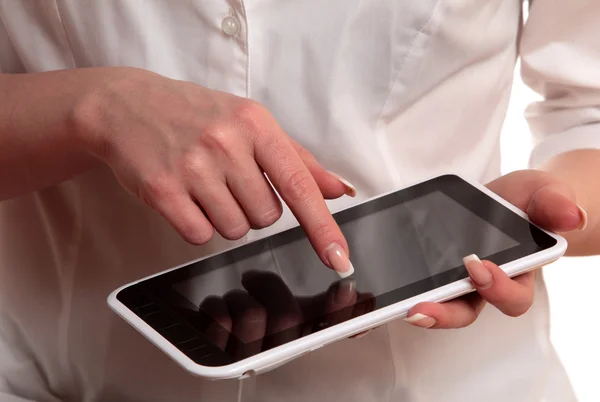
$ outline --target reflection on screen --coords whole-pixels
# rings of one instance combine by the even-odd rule
[[[378,296],[462,265],[462,257],[474,253],[484,257],[517,246],[518,242],[441,192],[433,192],[423,196],[373,213],[340,225],[351,249],[351,259],[355,268],[354,281],[342,283],[346,287],[354,287],[359,297],[352,302],[360,301],[360,297]],[[290,297],[297,300],[299,314],[295,318],[294,325],[299,320],[309,321],[334,309],[331,305],[336,290],[342,286],[337,275],[321,263],[306,238],[278,246],[271,241],[264,242],[262,249],[250,257],[207,272],[185,281],[173,285],[179,294],[199,308],[209,299],[213,304],[220,303],[221,314],[234,315],[239,308],[224,296],[233,294],[249,303],[276,309]],[[242,274],[250,271],[268,272],[281,279],[286,291],[268,285],[256,286],[242,283]],[[282,326],[269,326],[267,322],[262,330],[244,340],[249,342],[282,329]],[[225,320],[226,331],[235,331],[231,324]],[[217,320],[214,311],[208,313]],[[346,319],[351,318],[353,314],[347,314]]]

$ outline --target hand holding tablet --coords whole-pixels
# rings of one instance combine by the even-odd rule
[[[471,292],[475,289],[463,262],[464,257],[473,254],[496,263],[507,276],[512,277],[537,268],[562,256],[566,249],[566,241],[560,236],[544,231],[527,220],[526,214],[481,185],[468,182],[454,175],[445,175],[367,201],[333,214],[348,243],[355,271],[351,278],[357,301],[352,305],[352,295],[347,295],[348,306],[331,311],[332,289],[351,286],[333,271],[326,268],[299,227],[198,260],[122,287],[110,295],[108,305],[148,339],[193,374],[213,379],[239,378],[248,374],[268,371],[288,361],[332,342],[355,335],[394,319],[424,312],[411,310],[421,302],[426,308]],[[306,308],[312,300],[317,308]]]
[[[534,284],[537,271],[530,271],[510,279],[494,262],[486,261],[479,264],[474,260],[466,265],[471,271],[478,266],[484,273],[479,275],[487,275],[487,280],[479,280],[470,274],[473,283],[478,292],[446,303],[422,303],[410,309],[408,321],[414,325],[429,328],[462,328],[474,322],[486,303],[489,303],[506,315],[514,317],[527,313],[533,302]],[[573,191],[569,185],[547,172],[536,170],[521,170],[503,176],[489,183],[487,187],[521,210],[526,211],[529,219],[535,224],[548,230],[563,233],[584,230],[589,222],[586,211],[577,205]]]

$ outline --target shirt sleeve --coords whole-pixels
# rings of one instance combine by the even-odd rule
[[[0,20],[0,73],[16,73],[24,71],[24,68],[10,40],[10,38],[1,17]]]
[[[528,106],[525,112],[528,123],[534,137],[534,146],[530,160],[530,166],[534,169],[555,156],[568,151],[579,149],[600,148],[600,0],[533,0],[529,12],[529,16],[522,32],[520,43],[521,71],[523,82],[540,95],[542,99]]]

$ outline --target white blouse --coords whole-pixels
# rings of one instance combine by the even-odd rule
[[[287,133],[311,151],[325,166],[353,182],[360,196],[329,202],[332,210],[432,175],[454,172],[485,183],[500,174],[499,137],[509,98],[515,62],[521,56],[524,81],[546,98],[528,109],[528,118],[537,143],[531,159],[532,167],[563,151],[600,146],[600,3],[596,0],[534,0],[527,23],[522,23],[522,3],[518,0],[0,0],[0,72],[21,73],[95,66],[134,66],[263,102]],[[402,401],[409,402],[450,401],[571,401],[574,395],[549,340],[548,301],[542,278],[538,281],[534,306],[527,314],[514,320],[487,306],[475,324],[461,330],[428,330],[412,327],[401,320],[382,326],[363,339],[341,341],[250,380],[209,382],[189,375],[108,309],[105,297],[118,286],[223,248],[225,241],[219,238],[200,248],[185,243],[160,217],[123,191],[108,168],[100,168],[47,190],[0,203],[0,400],[5,401],[175,401]],[[245,240],[263,236],[296,224],[288,212],[270,229],[249,233]]]

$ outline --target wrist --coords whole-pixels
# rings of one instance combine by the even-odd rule
[[[68,130],[76,147],[96,158],[105,161],[110,157],[111,150],[114,146],[116,135],[113,121],[115,100],[125,89],[125,83],[135,81],[135,77],[139,69],[124,67],[107,67],[105,68],[90,69],[86,72],[85,84],[81,85],[82,90],[75,98],[71,105],[66,117]]]

